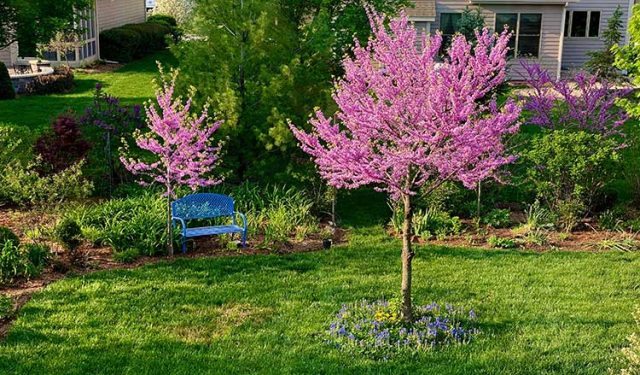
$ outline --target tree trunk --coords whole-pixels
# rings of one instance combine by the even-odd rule
[[[412,296],[411,286],[412,280],[412,260],[414,256],[414,253],[412,249],[412,226],[413,208],[411,202],[411,198],[408,194],[402,197],[404,205],[404,216],[402,242],[403,243],[402,254],[402,285],[401,289],[402,299],[402,316],[405,321],[413,321]]]
[[[169,195],[167,198],[167,226],[168,240],[167,238],[168,244],[167,243],[168,248],[168,252],[169,256],[173,256],[174,254],[173,232],[172,217],[171,202],[171,198]]]

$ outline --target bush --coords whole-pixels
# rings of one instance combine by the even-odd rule
[[[10,283],[19,277],[30,277],[34,271],[20,246],[11,241],[8,241],[3,244],[0,244],[0,284]]]
[[[84,179],[82,175],[82,162],[81,162],[61,171],[47,176],[41,176],[37,171],[42,168],[37,163],[33,163],[25,167],[20,163],[14,163],[5,168],[4,174],[2,180],[4,198],[15,204],[22,206],[42,206],[49,207],[58,205],[67,200],[84,198],[88,196],[92,189],[92,184]]]
[[[173,27],[177,27],[177,22],[175,18],[169,15],[161,14],[153,14],[147,18],[147,22],[150,23],[163,23]]]
[[[36,95],[44,95],[58,93],[65,93],[74,89],[74,76],[72,70],[68,67],[64,66],[54,67],[54,74],[42,75],[37,77],[28,84],[25,89],[25,94]]]
[[[29,261],[33,266],[38,274],[40,273],[49,262],[52,256],[49,246],[42,244],[31,243],[23,245],[26,256]]]
[[[96,84],[93,104],[86,108],[79,120],[82,127],[91,134],[99,133],[99,139],[94,138],[92,149],[88,156],[88,164],[85,171],[95,184],[97,194],[101,194],[111,196],[114,186],[127,180],[131,174],[121,165],[118,150],[122,145],[122,139],[130,136],[134,129],[141,129],[145,124],[141,105],[128,106],[121,104],[119,99],[103,92],[101,84]]]
[[[619,141],[613,137],[608,137],[583,131],[554,130],[533,140],[529,149],[524,152],[524,157],[533,165],[528,170],[528,176],[536,191],[539,198],[558,214],[561,225],[568,230],[572,229],[575,225],[593,206],[606,184],[612,179],[620,160],[620,148]]]
[[[16,95],[9,73],[6,66],[3,62],[0,62],[0,100],[6,100],[15,99]]]
[[[123,28],[115,28],[100,32],[99,36],[100,44],[100,58],[106,60],[111,60],[123,63],[129,62],[138,57],[138,52],[143,41],[141,36],[137,31]]]
[[[12,242],[17,247],[20,243],[19,237],[10,229],[6,227],[0,227],[0,246],[1,246],[8,242]]]
[[[172,34],[171,27],[161,23],[155,22],[148,22],[137,24],[129,24],[117,28],[106,30],[100,33],[101,59],[114,60],[123,63],[129,62],[135,58],[139,58],[154,51],[166,48],[167,44],[166,36]]]
[[[57,117],[52,124],[52,132],[41,136],[37,139],[34,148],[35,151],[41,158],[43,170],[40,172],[46,174],[59,172],[68,168],[85,158],[90,148],[90,143],[83,139],[79,126],[74,116],[70,113],[65,113]]]
[[[330,325],[328,331],[328,343],[341,350],[356,355],[363,355],[378,359],[382,359],[399,354],[412,354],[451,344],[468,342],[479,331],[473,326],[476,318],[473,310],[467,311],[462,308],[454,307],[448,304],[441,306],[435,303],[423,306],[415,306],[414,311],[415,322],[405,322],[401,320],[399,303],[395,301],[389,302],[383,300],[370,303],[365,302],[349,305],[343,305]]]
[[[54,229],[54,239],[66,250],[73,255],[81,243],[81,238],[82,232],[80,227],[76,221],[69,218],[65,218],[58,222]]]
[[[510,211],[507,209],[494,209],[482,217],[481,222],[486,225],[490,226],[494,228],[505,228],[509,226],[511,222],[510,215]]]

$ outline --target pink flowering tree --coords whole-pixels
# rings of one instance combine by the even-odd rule
[[[166,84],[156,93],[159,110],[152,104],[145,106],[150,131],[144,134],[138,130],[134,133],[135,144],[141,149],[151,154],[153,161],[143,160],[125,156],[129,152],[124,148],[121,162],[133,174],[141,177],[139,182],[142,186],[157,182],[165,187],[164,195],[167,199],[167,225],[169,254],[173,256],[173,237],[170,201],[176,197],[176,189],[180,186],[186,186],[194,190],[200,187],[215,185],[221,183],[222,179],[209,176],[219,160],[220,145],[212,145],[211,137],[221,124],[220,120],[209,127],[206,123],[207,117],[206,108],[200,116],[190,115],[191,99],[183,103],[180,98],[173,98],[175,78],[170,84]]]
[[[319,110],[310,121],[313,129],[310,134],[290,125],[304,152],[310,154],[321,174],[333,187],[350,189],[369,184],[403,203],[404,219],[402,239],[402,315],[407,322],[413,319],[411,292],[413,251],[411,242],[413,206],[412,199],[420,187],[425,186],[428,195],[447,180],[458,180],[471,189],[480,181],[494,176],[500,167],[513,161],[514,157],[506,155],[503,136],[517,132],[520,109],[511,99],[500,109],[494,98],[488,98],[491,91],[504,81],[509,33],[493,34],[486,30],[476,33],[477,43],[474,47],[461,36],[455,36],[443,61],[438,58],[443,36],[437,34],[432,36],[418,35],[404,14],[390,22],[386,29],[384,16],[371,13],[370,18],[374,34],[366,47],[356,43],[352,58],[348,57],[344,60],[345,76],[337,82],[333,97],[339,108],[335,116],[327,117]]]

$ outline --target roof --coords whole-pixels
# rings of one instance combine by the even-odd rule
[[[409,17],[420,18],[435,18],[436,14],[435,0],[414,0],[415,8],[407,7],[406,12]]]

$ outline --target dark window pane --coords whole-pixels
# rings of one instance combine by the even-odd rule
[[[57,53],[54,51],[47,51],[43,52],[43,58],[46,60],[53,61],[57,61]]]
[[[71,50],[73,51],[69,51],[66,55],[66,60],[69,61],[76,61],[76,54],[75,50]]]
[[[600,12],[598,11],[592,11],[591,13],[589,27],[589,37],[598,37],[599,35],[600,19]]]
[[[455,34],[456,30],[456,26],[461,17],[461,13],[442,13],[440,19],[440,31],[445,35],[451,35]]]
[[[565,37],[569,36],[570,17],[570,13],[571,12],[567,11],[565,13],[565,18],[564,35]]]
[[[509,57],[515,57],[516,36],[516,32],[518,15],[509,13],[497,13],[496,16],[496,23],[495,28],[496,32],[502,32],[507,25],[508,29],[512,34],[508,44],[509,49],[510,47]]]
[[[571,37],[586,37],[587,19],[587,12],[579,11],[581,12],[574,11],[572,15],[572,20]]]
[[[542,15],[540,14],[520,14],[520,24],[519,35],[540,35]]]
[[[496,32],[502,32],[507,25],[509,32],[515,32],[517,27],[517,23],[518,15],[514,13],[513,14],[509,13],[497,13],[496,16],[496,26],[495,28]]]
[[[520,35],[518,42],[518,57],[539,57],[540,36],[526,36]]]

